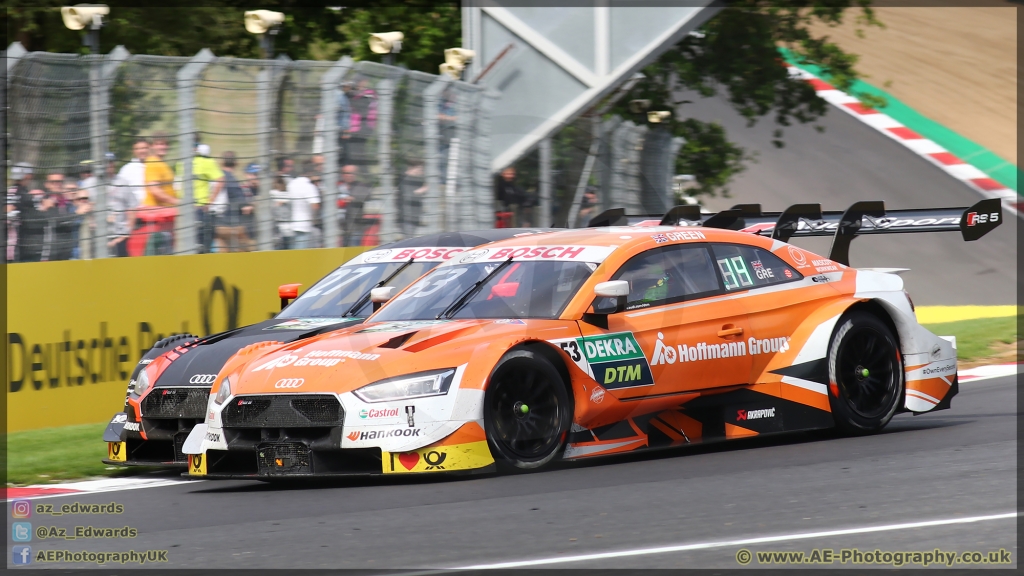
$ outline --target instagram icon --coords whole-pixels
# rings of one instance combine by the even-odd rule
[[[30,518],[32,510],[31,501],[29,500],[14,500],[12,503],[12,518]]]

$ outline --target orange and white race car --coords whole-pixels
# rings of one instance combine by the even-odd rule
[[[912,302],[895,270],[852,269],[845,260],[850,240],[861,234],[959,230],[967,240],[977,239],[1002,222],[998,199],[967,208],[886,212],[882,203],[858,203],[843,213],[823,212],[816,205],[798,205],[775,215],[750,205],[710,216],[687,208],[672,209],[663,221],[678,225],[610,226],[547,233],[495,242],[447,261],[395,296],[385,287],[374,290],[373,301],[389,301],[364,324],[291,343],[262,343],[241,351],[227,362],[213,384],[205,423],[195,427],[182,449],[190,456],[189,474],[196,476],[270,478],[338,475],[535,469],[559,459],[576,459],[789,431],[836,427],[850,434],[877,432],[898,412],[918,413],[947,408],[957,391],[956,340],[936,336],[917,323]],[[793,236],[834,235],[831,259],[786,243]]]

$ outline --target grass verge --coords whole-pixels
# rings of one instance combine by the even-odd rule
[[[124,468],[108,466],[100,461],[106,457],[107,444],[101,441],[107,422],[101,423],[7,433],[0,450],[6,450],[7,476],[8,485],[46,484],[51,482],[100,476],[123,476],[149,472],[149,468]]]
[[[1015,354],[1007,354],[1008,348],[1017,343],[1019,336],[1017,329],[1019,316],[975,319],[941,323],[923,324],[929,331],[942,336],[956,336],[958,361],[972,363],[989,358],[1001,358],[991,363],[1010,362],[1016,361]]]

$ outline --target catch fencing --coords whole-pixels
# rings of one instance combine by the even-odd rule
[[[121,46],[105,55],[80,56],[26,51],[16,42],[6,50],[7,114],[4,118],[8,170],[23,162],[31,165],[35,207],[49,197],[45,212],[8,211],[8,261],[83,259],[120,255],[225,252],[315,247],[367,246],[438,231],[478,229],[510,224],[582,226],[603,209],[623,206],[629,213],[661,213],[675,203],[672,182],[675,158],[683,141],[641,120],[585,114],[515,163],[526,200],[512,209],[496,201],[491,162],[492,119],[501,115],[493,88],[372,62],[324,61],[259,60],[218,57],[205,49],[190,58],[130,54]],[[170,145],[164,160],[173,171],[174,207],[143,206],[127,216],[123,204],[126,183],[138,203],[146,202],[146,187],[113,177],[129,173],[135,140],[165,133]],[[235,158],[234,177],[240,184],[209,202],[211,164],[222,166],[229,151]],[[320,199],[318,210],[309,210],[288,185],[289,178],[309,176]],[[195,159],[199,143],[210,148],[210,160]],[[91,166],[97,178],[82,179],[83,167]],[[108,174],[104,158],[109,151],[115,159]]]
[[[111,184],[125,184],[113,178],[132,157],[135,139],[166,133],[169,148],[163,160],[174,170],[173,186],[179,201],[172,207],[143,207],[137,211],[126,245],[131,255],[371,245],[436,231],[488,228],[495,226],[495,207],[490,168],[490,113],[496,93],[478,85],[372,62],[324,61],[258,60],[218,57],[205,49],[191,58],[129,54],[122,46],[105,55],[82,56],[25,51],[17,42],[6,50],[7,112],[5,130],[8,176],[16,176],[15,165],[27,162],[34,172],[27,187],[42,191],[35,200],[37,210],[45,197],[45,226],[34,231],[8,209],[9,261],[107,257],[117,252],[113,245],[124,233],[123,211],[111,205],[110,198],[124,192]],[[236,158],[233,174],[243,194],[227,188],[209,205],[208,167],[195,158],[198,144],[208,145],[218,166],[231,151]],[[286,180],[306,176],[319,188],[319,210],[296,210]],[[82,181],[82,169],[91,166],[96,179]],[[137,200],[145,202],[146,188],[132,188]],[[108,151],[115,157],[110,173],[104,168]]]

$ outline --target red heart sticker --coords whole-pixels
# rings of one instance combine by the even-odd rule
[[[411,470],[415,467],[418,462],[420,458],[419,454],[415,452],[409,453],[403,453],[399,454],[398,458],[400,462],[407,470]]]

